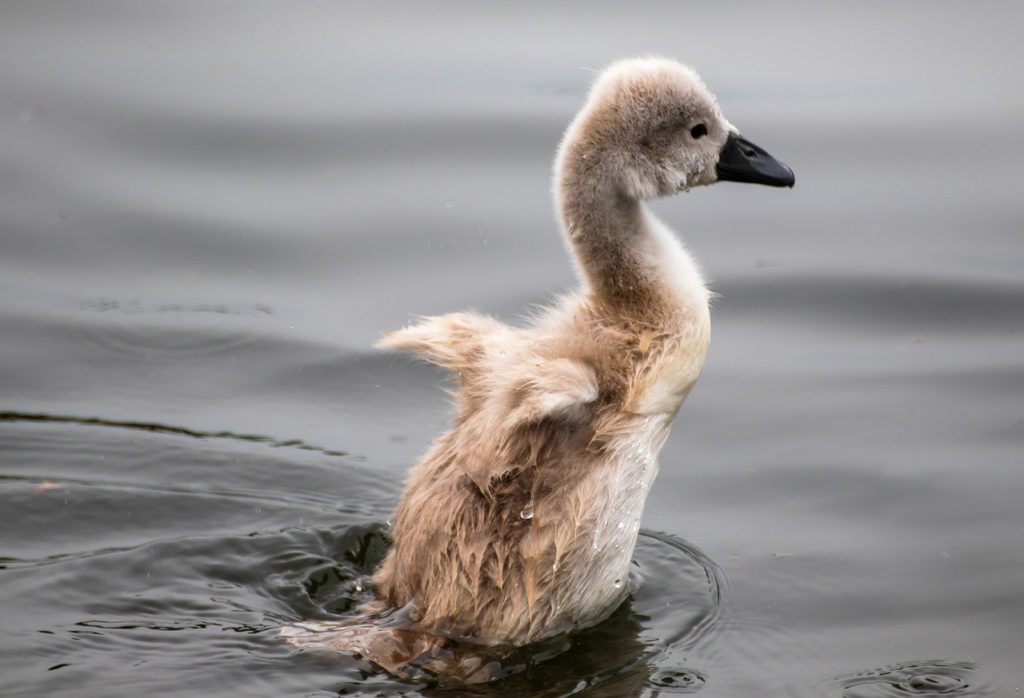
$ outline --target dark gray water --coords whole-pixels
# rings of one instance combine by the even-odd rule
[[[548,177],[554,148],[598,67],[618,56],[660,51],[698,66],[731,121],[797,171],[793,192],[723,184],[656,205],[702,260],[718,294],[710,362],[666,446],[637,554],[636,595],[605,623],[520,657],[522,671],[479,694],[624,696],[693,691],[708,696],[1011,696],[1024,686],[1024,97],[1020,3],[652,4],[391,6],[367,3],[60,3],[23,0],[0,9],[0,695],[420,695],[444,690],[368,674],[357,660],[299,653],[280,642],[276,629],[297,619],[344,617],[386,545],[384,527],[405,471],[448,418],[438,372],[371,351],[372,340],[416,314],[474,308],[508,319],[573,283],[550,207]]]

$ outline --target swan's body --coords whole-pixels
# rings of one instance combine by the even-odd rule
[[[645,209],[641,201],[740,174],[722,175],[727,150],[744,146],[695,72],[664,59],[641,59],[616,63],[599,78],[587,103],[567,131],[555,162],[555,194],[563,230],[581,280],[581,288],[522,328],[513,328],[485,316],[463,313],[434,317],[384,337],[379,346],[413,351],[459,376],[458,411],[452,430],[441,436],[411,472],[392,524],[393,546],[374,578],[380,602],[390,608],[405,608],[417,629],[486,644],[522,644],[596,622],[613,610],[628,592],[626,582],[644,503],[658,470],[658,455],[674,417],[699,376],[707,354],[710,330],[709,295],[697,264],[669,230]]]

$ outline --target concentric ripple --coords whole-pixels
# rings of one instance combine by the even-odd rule
[[[944,696],[991,696],[999,693],[992,676],[972,662],[945,660],[925,660],[895,664],[863,672],[839,676],[836,680],[843,689],[842,698],[900,698],[915,697],[930,698]]]
[[[682,694],[698,692],[708,680],[700,671],[688,669],[666,669],[654,672],[648,682],[663,692],[678,693]]]

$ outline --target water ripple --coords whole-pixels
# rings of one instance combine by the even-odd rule
[[[209,304],[147,303],[136,300],[98,299],[77,305],[78,310],[100,313],[103,321],[87,323],[82,330],[86,339],[108,353],[123,358],[193,358],[239,350],[262,339],[268,330],[265,323],[253,322],[272,314],[271,308],[262,304]]]
[[[665,533],[642,531],[636,548],[635,591],[632,597],[600,624],[520,648],[481,648],[475,645],[446,643],[442,653],[400,668],[399,677],[459,695],[477,695],[477,690],[457,677],[465,675],[474,684],[477,671],[486,669],[486,689],[478,695],[508,695],[563,696],[594,688],[631,695],[652,689],[662,692],[689,693],[697,691],[709,680],[703,671],[670,663],[673,654],[686,651],[713,632],[721,607],[722,574],[717,564],[692,544]],[[297,581],[315,610],[310,615],[307,601],[305,617],[322,618],[328,622],[305,622],[287,627],[284,635],[300,647],[325,650],[329,660],[339,647],[348,647],[362,633],[370,632],[377,622],[392,628],[402,614],[386,614],[353,636],[353,624],[361,619],[351,614],[362,604],[373,598],[365,579],[383,557],[387,544],[385,528],[372,526],[345,534],[349,543],[344,554],[330,555],[317,562]]]

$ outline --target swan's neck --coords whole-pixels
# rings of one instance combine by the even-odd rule
[[[586,291],[600,303],[637,319],[707,308],[708,295],[699,267],[677,238],[637,200],[626,195],[608,177],[604,177],[571,144],[563,150],[557,173],[557,199],[564,232]]]

